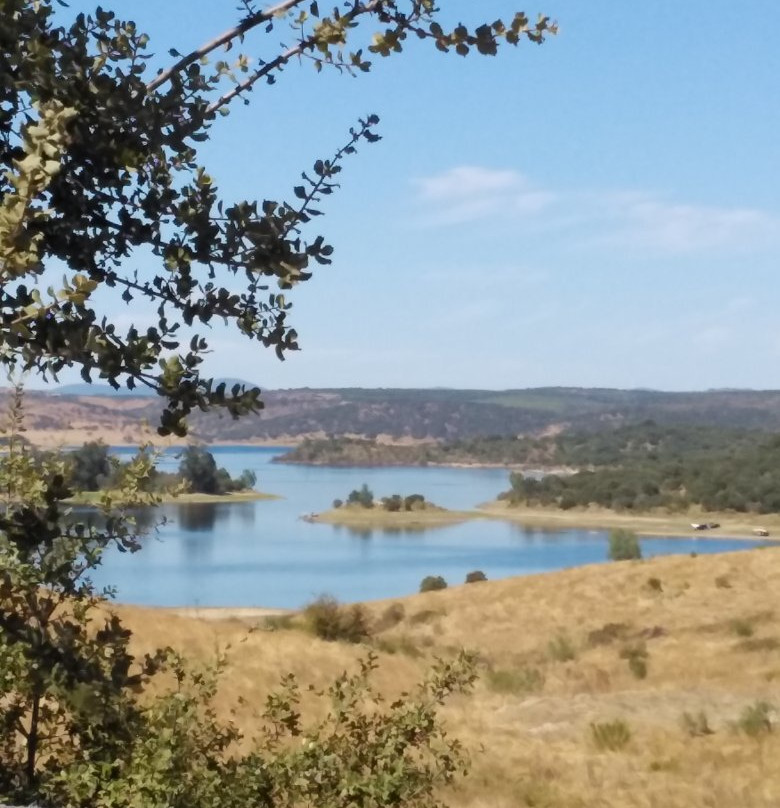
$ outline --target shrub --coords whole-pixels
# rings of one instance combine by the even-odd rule
[[[663,586],[661,580],[657,577],[648,577],[646,585],[648,589],[654,592],[659,592],[659,593],[663,591]]]
[[[641,547],[636,534],[632,531],[621,529],[612,529],[609,534],[609,547],[608,556],[611,561],[633,560],[642,559]]]
[[[479,570],[477,570],[467,573],[465,579],[465,583],[469,584],[471,583],[487,581],[487,577],[483,571]]]
[[[382,499],[382,507],[389,512],[400,512],[403,506],[403,499],[398,493]]]
[[[647,651],[645,643],[643,642],[633,645],[625,646],[620,653],[620,658],[627,660],[629,669],[634,676],[639,679],[644,679],[647,675]]]
[[[412,658],[418,658],[422,655],[422,651],[415,644],[412,638],[404,634],[399,636],[385,637],[379,638],[375,643],[375,647],[379,650],[385,653],[392,654],[400,653]]]
[[[360,489],[355,489],[349,493],[347,501],[350,504],[356,504],[368,509],[372,508],[374,504],[374,495],[365,482]]]
[[[286,630],[290,629],[294,627],[294,615],[290,614],[279,614],[277,615],[269,615],[264,618],[261,625],[264,629],[269,631]]]
[[[421,593],[446,589],[448,585],[445,579],[440,576],[427,576],[421,580],[419,590]]]
[[[594,722],[590,724],[591,734],[592,739],[597,749],[601,751],[618,751],[624,748],[631,740],[631,732],[629,727],[626,722],[620,719],[617,719],[613,721],[600,723]]]
[[[681,717],[681,725],[684,731],[692,737],[699,737],[714,734],[710,726],[705,711],[700,711],[696,714],[692,714],[685,711]]]
[[[517,694],[537,692],[543,688],[545,681],[544,673],[535,668],[523,667],[515,669],[499,669],[489,670],[486,677],[487,686],[496,693]]]
[[[337,498],[333,500],[332,506],[334,509],[338,509],[342,507],[344,503],[343,504],[343,500]]]
[[[752,623],[748,620],[742,618],[734,619],[731,624],[732,628],[737,636],[745,638],[753,636],[754,630]]]
[[[403,504],[406,511],[419,510],[425,505],[425,497],[419,494],[412,494],[404,498]]]
[[[576,657],[576,651],[570,639],[564,634],[559,634],[549,642],[548,647],[549,656],[555,661],[562,662],[574,660]]]
[[[336,599],[328,595],[324,595],[305,607],[303,614],[312,632],[321,639],[328,641],[345,641],[353,643],[358,643],[370,637],[371,633],[368,613],[363,605],[357,604],[347,607],[341,606]]]
[[[731,584],[729,579],[727,575],[720,575],[715,578],[715,584],[717,588],[731,588]]]
[[[773,728],[772,722],[770,716],[773,710],[772,705],[765,701],[758,701],[744,709],[740,717],[736,723],[736,729],[743,732],[750,737],[758,737],[771,732]]]
[[[589,632],[588,637],[588,644],[594,646],[607,645],[618,639],[624,639],[629,629],[629,625],[622,623],[608,623],[600,628]]]
[[[395,626],[403,620],[405,615],[405,609],[403,604],[395,602],[386,607],[376,624],[375,631],[380,632],[386,630]]]

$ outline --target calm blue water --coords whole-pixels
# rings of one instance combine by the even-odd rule
[[[500,469],[399,468],[351,469],[277,465],[269,462],[281,449],[212,447],[217,463],[235,474],[248,467],[257,473],[258,489],[283,496],[281,500],[209,505],[169,505],[158,510],[169,521],[145,539],[143,550],[133,555],[109,552],[94,579],[99,585],[115,585],[119,602],[152,605],[247,606],[298,607],[326,591],[345,602],[399,596],[415,592],[424,575],[442,575],[450,584],[462,582],[467,572],[480,568],[492,579],[606,561],[606,535],[603,531],[530,529],[497,520],[471,521],[458,525],[415,532],[371,531],[359,533],[345,528],[301,521],[301,514],[328,509],[335,498],[343,498],[365,481],[377,496],[418,493],[444,507],[465,509],[492,499],[508,486],[508,472]],[[656,538],[641,540],[645,557],[661,554],[726,551],[751,547],[759,543],[718,539]],[[160,468],[174,471],[179,464],[171,452],[162,459]]]

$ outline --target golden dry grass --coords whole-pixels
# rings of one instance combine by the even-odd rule
[[[459,698],[445,710],[449,727],[473,752],[473,772],[447,800],[454,808],[635,808],[778,808],[780,801],[780,731],[755,738],[733,728],[745,708],[762,699],[780,705],[780,547],[712,556],[671,557],[580,568],[561,572],[465,586],[403,599],[404,618],[377,636],[381,664],[377,684],[393,694],[417,680],[434,655],[447,655],[464,646],[479,653],[482,677],[473,696]],[[317,641],[300,628],[246,633],[248,625],[262,622],[261,614],[226,612],[224,620],[202,620],[173,615],[169,611],[122,607],[118,609],[137,633],[139,649],[170,643],[201,659],[232,644],[219,706],[226,711],[242,695],[250,704],[239,708],[238,719],[250,728],[252,711],[284,671],[294,671],[303,682],[323,685],[367,651],[364,647]],[[615,753],[595,748],[589,724],[622,719],[631,730],[631,741]],[[693,737],[680,724],[683,713],[705,713],[713,734]],[[645,647],[649,674],[640,680],[630,670],[623,650]],[[563,637],[575,656],[565,662],[549,643]],[[367,606],[378,620],[389,602],[375,602]]]

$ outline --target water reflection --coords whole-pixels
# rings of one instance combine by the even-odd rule
[[[206,503],[189,503],[177,506],[176,513],[177,520],[183,530],[195,532],[212,531],[215,525],[217,518],[217,509],[215,505]]]
[[[344,601],[367,600],[416,592],[424,575],[441,575],[451,584],[461,583],[469,571],[481,569],[492,579],[607,561],[607,544],[605,531],[566,530],[562,531],[495,520],[474,520],[435,529],[360,528],[301,522],[300,514],[321,511],[336,498],[366,482],[378,495],[398,491],[419,491],[428,499],[451,509],[467,509],[493,498],[506,486],[506,472],[499,470],[428,468],[353,469],[272,465],[269,461],[278,450],[220,448],[213,450],[219,465],[236,474],[248,467],[258,474],[258,488],[281,495],[283,499],[227,504],[180,503],[136,514],[140,526],[151,527],[164,515],[169,520],[138,554],[106,553],[104,565],[94,574],[97,585],[116,584],[120,601],[164,605],[202,605],[298,607],[325,591]],[[757,543],[707,539],[642,539],[643,554],[705,552],[744,549]]]

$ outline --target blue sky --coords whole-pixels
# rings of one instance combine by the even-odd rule
[[[514,10],[547,13],[559,22],[560,34],[540,47],[525,43],[494,58],[446,56],[418,43],[359,78],[314,73],[309,64],[289,68],[274,87],[263,86],[216,126],[202,156],[226,198],[277,198],[288,195],[300,172],[338,146],[358,115],[379,113],[383,139],[346,163],[340,192],[329,199],[315,227],[335,246],[334,263],[290,295],[303,350],[281,363],[268,352],[215,327],[207,371],[245,378],[270,388],[309,386],[438,386],[500,388],[563,385],[700,389],[715,387],[780,388],[780,203],[777,190],[780,173],[780,2],[697,0],[632,3],[601,0],[534,0],[534,6],[497,1],[442,0],[447,19],[472,23],[511,15]],[[235,0],[133,1],[132,19],[151,35],[154,51],[186,50],[227,27],[234,17]],[[280,28],[270,37],[252,36],[243,49],[258,57],[285,37]],[[117,322],[144,319],[144,311],[112,310]]]

